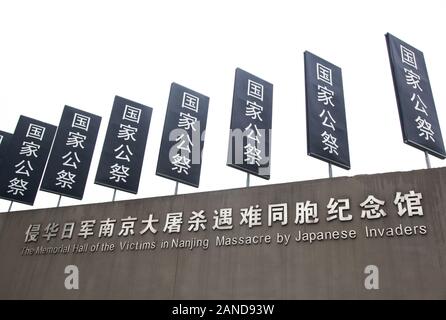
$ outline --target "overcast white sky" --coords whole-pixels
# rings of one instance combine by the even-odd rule
[[[99,115],[103,118],[83,202],[63,197],[62,206],[111,201],[113,190],[93,184],[114,96],[119,95],[152,107],[153,113],[138,198],[173,194],[175,183],[155,175],[156,165],[170,86],[173,81],[209,96],[210,101],[200,189],[180,185],[179,193],[185,193],[243,187],[246,179],[245,173],[226,166],[227,149],[235,68],[239,67],[274,84],[272,155],[272,179],[268,181],[252,177],[252,185],[270,184],[324,178],[328,175],[327,164],[306,155],[305,104],[303,51],[308,50],[342,68],[352,168],[350,172],[334,167],[334,176],[348,176],[425,168],[424,153],[403,144],[384,35],[388,31],[424,52],[440,122],[446,134],[446,90],[442,87],[446,71],[444,2],[435,0],[415,1],[313,1],[131,1],[24,1],[16,0],[0,2],[0,129],[12,133],[20,114],[58,125],[64,104]],[[39,191],[34,208],[56,206],[58,196]],[[118,191],[117,200],[132,199],[133,195]],[[0,199],[0,212],[7,211],[9,202]],[[444,166],[444,161],[431,157],[433,167]],[[13,210],[31,209],[26,205],[15,204]]]

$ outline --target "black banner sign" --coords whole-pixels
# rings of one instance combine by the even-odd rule
[[[350,160],[345,108],[342,77],[342,72],[340,68],[325,60],[307,51],[304,54],[305,68],[306,106],[307,136],[307,149],[308,155],[340,167],[346,169],[350,169]]]
[[[157,167],[156,174],[163,177],[195,187],[199,187],[202,158],[202,152],[204,144],[204,137],[206,126],[209,102],[209,97],[172,82],[165,120]]]
[[[270,179],[270,151],[272,120],[273,86],[272,84],[237,67],[236,71],[233,98],[229,145],[227,165],[265,179]]]
[[[441,159],[445,159],[446,155],[439,122],[423,53],[415,48],[388,33],[386,39],[392,73],[398,108],[400,121],[404,142],[423,151],[426,151]]]
[[[148,134],[152,113],[152,108],[146,106],[124,98],[116,96],[114,102],[112,110],[96,176],[95,183],[101,185],[136,194],[138,190]]]
[[[21,116],[18,123],[8,149],[8,157],[5,157],[0,170],[0,198],[9,200],[29,205],[33,205],[51,148],[56,130],[56,126],[23,116]]]
[[[77,199],[82,200],[99,129],[101,120],[101,117],[73,108],[69,106],[65,106],[60,122],[52,152],[51,153],[42,183],[41,190]]]

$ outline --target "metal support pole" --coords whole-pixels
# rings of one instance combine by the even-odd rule
[[[250,175],[248,172],[247,175],[246,186],[247,188],[250,187]]]
[[[329,178],[333,178],[333,174],[332,167],[331,163],[328,164],[329,172]]]
[[[175,189],[175,191],[174,195],[178,195],[178,190],[179,184],[180,183],[176,182]]]
[[[57,204],[57,208],[61,207],[60,206],[62,195],[59,195],[58,203]]]
[[[118,189],[114,189],[113,195],[112,202],[115,202],[117,190]]]
[[[9,206],[8,213],[11,212],[12,207],[13,203],[13,201],[11,201]]]
[[[425,150],[425,154],[426,164],[428,169],[431,169],[431,165],[428,152],[426,151]]]

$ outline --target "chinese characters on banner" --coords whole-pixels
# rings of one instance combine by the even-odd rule
[[[272,84],[238,68],[236,69],[230,132],[227,165],[265,179],[270,179],[270,145],[272,121],[273,86]]]
[[[331,198],[324,202],[313,202],[308,200],[279,203],[269,203],[263,207],[258,204],[251,204],[239,210],[231,207],[217,208],[210,212],[198,208],[187,212],[181,211],[161,212],[157,215],[148,212],[147,218],[139,218],[135,216],[129,216],[118,219],[107,218],[82,220],[78,222],[68,222],[63,224],[52,222],[45,224],[30,224],[24,234],[24,243],[33,243],[60,239],[64,240],[81,239],[85,240],[91,238],[104,239],[111,238],[115,236],[123,238],[130,237],[141,237],[160,233],[169,234],[179,234],[183,232],[187,232],[192,234],[209,230],[216,232],[223,232],[239,228],[254,229],[264,226],[270,227],[277,225],[282,227],[287,225],[304,226],[335,222],[348,223],[356,219],[365,220],[382,220],[390,216],[396,216],[402,219],[414,219],[424,216],[423,197],[422,193],[411,190],[407,193],[397,192],[388,199],[381,199],[369,194],[360,204],[352,204],[350,198]]]
[[[159,155],[156,174],[163,177],[195,187],[199,187],[202,157],[208,110],[209,101],[208,97],[172,82],[166,114],[162,138]]]
[[[402,41],[388,33],[386,39],[391,67],[401,126],[404,142],[423,151],[426,151],[441,159],[445,159],[446,155],[438,118],[423,53],[415,48]]]
[[[33,205],[41,180],[53,142],[56,130],[55,126],[23,116],[21,116],[18,123],[8,149],[8,156],[2,162],[0,170],[0,198],[9,200],[29,205]]]
[[[345,169],[350,169],[350,161],[348,139],[341,69],[309,52],[304,52],[305,68],[306,106],[307,136],[307,149],[308,155],[327,162]]]
[[[95,145],[101,120],[101,117],[65,105],[56,136],[54,146],[52,150],[40,189],[44,191],[55,193],[60,195],[82,200]]]
[[[11,140],[13,135],[9,133],[2,131],[0,131],[0,167],[1,165],[2,159],[3,159],[7,152],[7,149]]]
[[[101,185],[136,194],[138,190],[148,134],[153,109],[147,106],[116,96],[114,102],[112,111],[96,176],[95,183]]]

